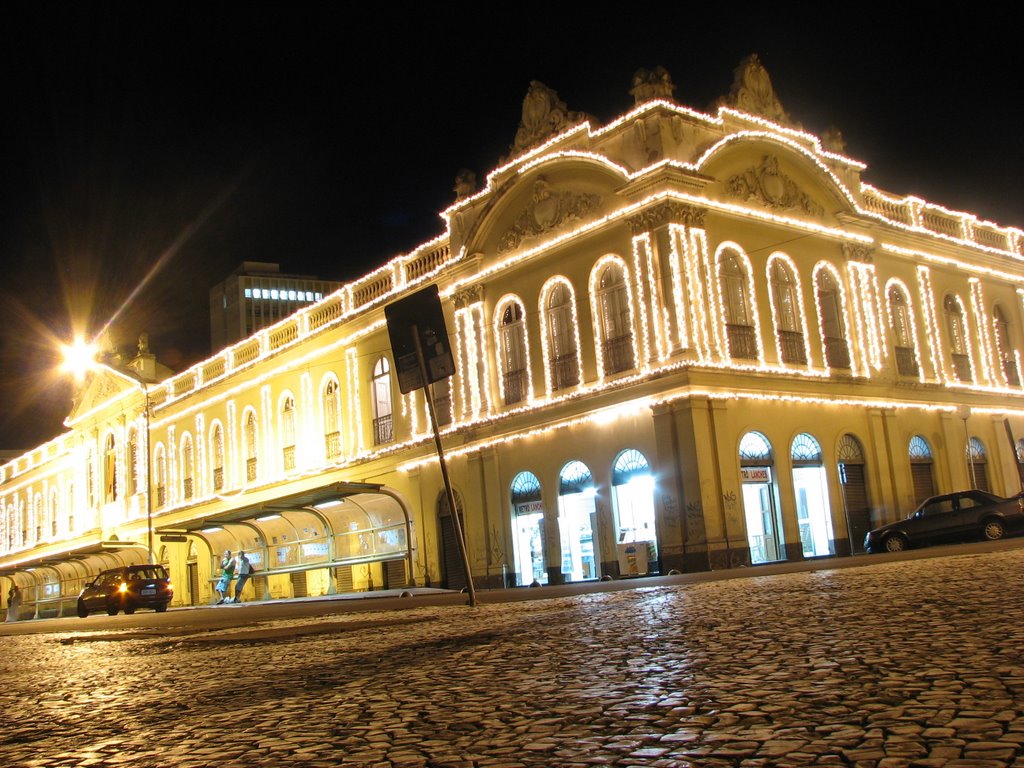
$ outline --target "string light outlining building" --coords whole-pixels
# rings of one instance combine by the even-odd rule
[[[250,599],[415,586],[462,587],[449,505],[445,499],[422,393],[399,396],[384,321],[384,305],[432,282],[440,288],[456,363],[455,376],[433,389],[475,577],[481,587],[548,584],[680,569],[685,571],[857,553],[868,529],[906,514],[931,494],[974,486],[1005,495],[1018,490],[1024,403],[1020,373],[1024,315],[1024,233],[913,197],[889,194],[862,181],[867,166],[847,156],[838,134],[818,137],[796,126],[780,104],[758,59],[752,56],[738,67],[732,91],[709,113],[681,106],[665,70],[638,70],[633,82],[634,109],[605,125],[567,108],[547,86],[531,83],[511,154],[477,186],[471,174],[460,174],[441,235],[183,372],[138,383],[101,366],[88,375],[62,435],[2,465],[0,480],[0,574],[24,587],[26,610],[41,615],[70,611],[81,582],[105,563],[143,558],[151,524],[182,603],[209,602],[216,555],[245,548],[256,567]]]

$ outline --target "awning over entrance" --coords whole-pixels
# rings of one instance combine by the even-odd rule
[[[398,495],[380,485],[360,483],[334,483],[257,504],[250,504],[170,528],[159,528],[157,533],[162,541],[192,536],[205,541],[215,559],[225,551],[245,550],[258,575],[293,572],[373,562],[406,561],[407,578],[412,576],[411,517]]]

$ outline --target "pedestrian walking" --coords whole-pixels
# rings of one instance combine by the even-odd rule
[[[13,622],[18,620],[18,614],[21,603],[21,593],[18,585],[13,583],[8,593],[8,604],[6,622]]]
[[[225,550],[224,554],[220,563],[221,575],[215,587],[217,593],[219,598],[216,604],[219,605],[224,603],[230,590],[230,583],[233,577],[235,569],[235,560],[232,558],[230,550]]]
[[[241,598],[242,592],[253,571],[252,565],[244,551],[239,550],[236,561],[236,571],[238,578],[235,587],[234,600],[229,602],[239,603]]]

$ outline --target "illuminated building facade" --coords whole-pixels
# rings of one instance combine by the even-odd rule
[[[384,318],[385,305],[432,282],[441,290],[457,371],[447,385],[433,389],[476,580],[481,586],[561,582],[673,569],[694,570],[856,553],[868,528],[906,514],[928,495],[974,486],[1005,495],[1016,492],[1024,408],[1020,370],[1024,336],[1024,233],[914,198],[888,194],[861,181],[866,166],[846,156],[837,135],[822,139],[792,126],[755,57],[740,65],[732,92],[712,114],[676,104],[668,73],[639,71],[633,83],[634,109],[604,126],[571,111],[545,86],[532,84],[510,157],[479,188],[462,175],[442,235],[175,376],[147,384],[105,368],[88,379],[64,434],[3,466],[0,490],[0,572],[55,606],[74,593],[84,571],[116,558],[145,557],[147,532],[155,531],[155,556],[171,566],[179,603],[209,602],[217,554],[245,548],[258,567],[251,594],[272,597],[413,585],[464,586],[422,395],[399,395]]]

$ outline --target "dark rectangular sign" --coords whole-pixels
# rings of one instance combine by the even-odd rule
[[[428,383],[434,383],[454,374],[454,363],[437,286],[431,285],[386,306],[385,313],[400,391],[404,394],[425,387],[418,363],[416,353],[415,336],[419,337],[427,371]]]

